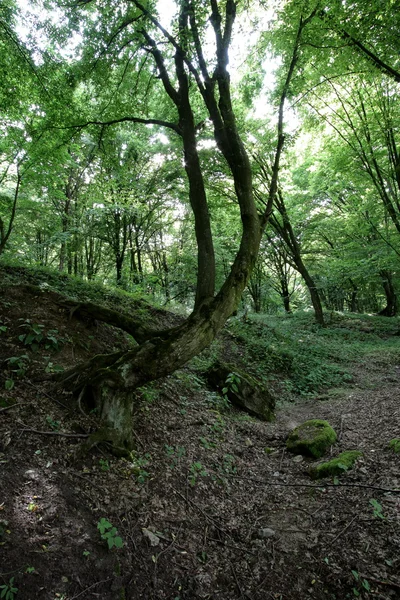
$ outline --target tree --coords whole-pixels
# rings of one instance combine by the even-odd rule
[[[154,331],[144,323],[125,317],[99,311],[94,307],[82,305],[77,310],[85,310],[125,329],[132,334],[138,345],[130,351],[97,357],[67,373],[64,377],[76,389],[89,388],[107,424],[118,428],[118,433],[113,434],[120,444],[130,444],[130,417],[132,409],[131,391],[147,382],[172,372],[208,345],[237,307],[256,260],[260,242],[276,192],[279,164],[284,143],[283,122],[283,108],[297,61],[298,45],[309,18],[301,15],[286,76],[280,94],[277,142],[272,170],[270,192],[263,215],[259,215],[253,194],[253,180],[251,164],[240,134],[233,106],[230,77],[228,69],[230,43],[237,12],[236,2],[229,0],[220,4],[215,0],[205,4],[183,0],[180,4],[174,36],[159,23],[154,12],[136,0],[132,0],[125,15],[118,9],[113,24],[107,8],[107,33],[98,56],[103,57],[113,44],[117,45],[113,76],[132,45],[143,64],[150,55],[156,68],[157,79],[151,78],[149,84],[157,98],[162,91],[169,102],[162,107],[162,119],[153,114],[154,106],[148,103],[146,116],[114,116],[108,119],[89,118],[84,125],[102,128],[123,122],[155,124],[175,133],[181,139],[198,251],[196,298],[193,312],[182,325],[167,331]],[[216,145],[228,165],[242,224],[242,234],[238,250],[226,280],[215,295],[215,257],[205,183],[196,140],[197,131],[205,116],[210,120]],[[203,45],[209,22],[215,38],[215,55],[207,60]],[[107,7],[95,7],[100,26]],[[131,84],[143,75],[143,68],[137,72],[130,72]],[[95,30],[97,26],[95,14],[85,22]],[[83,11],[92,9],[91,2],[85,2]],[[117,42],[118,36],[124,37],[122,47]],[[124,105],[115,108],[126,110]],[[122,71],[128,68],[125,62]]]

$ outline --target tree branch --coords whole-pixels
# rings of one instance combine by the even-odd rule
[[[171,129],[181,137],[181,132],[180,128],[177,124],[162,120],[156,119],[148,119],[136,117],[131,117],[127,116],[124,117],[113,119],[109,121],[94,120],[79,124],[60,127],[54,127],[57,129],[70,129],[75,128],[82,129],[90,125],[111,126],[119,123],[128,122],[139,123],[148,125],[151,124],[157,125]]]

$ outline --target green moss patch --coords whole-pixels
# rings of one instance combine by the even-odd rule
[[[313,419],[308,421],[297,427],[291,432],[287,440],[287,449],[292,453],[319,458],[325,453],[330,446],[336,442],[337,436],[334,430],[326,420]]]
[[[390,448],[396,453],[400,453],[400,439],[398,438],[393,438],[389,443],[389,448]]]
[[[359,451],[352,450],[354,451],[347,451],[342,453],[337,457],[327,462],[318,465],[310,469],[310,474],[313,479],[320,479],[320,478],[337,476],[341,475],[353,467],[356,461],[363,454]]]

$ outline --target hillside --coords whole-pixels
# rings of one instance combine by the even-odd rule
[[[133,343],[128,335],[64,305],[60,293],[77,302],[104,302],[108,307],[142,315],[143,320],[167,327],[181,321],[175,314],[147,305],[143,299],[41,271],[1,266],[0,276],[0,364],[0,586],[7,600],[144,599],[284,600],[366,598],[392,599],[400,597],[400,497],[399,454],[388,442],[400,437],[400,320],[373,316],[331,314],[327,329],[316,328],[309,313],[288,316],[233,318],[211,348],[175,374],[143,388],[134,396],[136,451],[130,458],[116,458],[103,443],[87,448],[84,441],[100,426],[95,412],[90,412],[70,394],[59,390],[48,377],[95,354],[128,347]],[[326,419],[336,430],[339,440],[329,450],[332,459],[348,449],[363,453],[351,471],[315,482],[308,473],[315,460],[287,452],[285,439],[293,428],[309,419]],[[237,409],[205,381],[208,368],[219,359],[252,375],[276,397],[276,421],[265,422]]]

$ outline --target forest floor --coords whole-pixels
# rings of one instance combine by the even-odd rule
[[[279,402],[275,423],[262,422],[235,409],[218,407],[214,395],[190,366],[142,390],[136,397],[135,425],[137,452],[132,461],[114,457],[102,445],[81,453],[85,435],[96,428],[96,415],[84,413],[69,394],[57,392],[50,382],[40,381],[40,374],[71,365],[94,354],[129,344],[125,334],[90,320],[78,320],[44,292],[21,286],[6,286],[0,293],[0,353],[1,377],[0,408],[0,587],[7,600],[148,599],[282,600],[367,598],[400,599],[400,456],[387,447],[391,439],[400,437],[400,361],[387,361],[384,344],[393,343],[395,333],[381,335],[382,352],[370,360],[349,363],[351,382],[305,398],[291,394],[292,402]],[[332,457],[347,449],[363,452],[355,467],[336,480],[313,481],[309,476],[310,459],[294,456],[286,451],[285,440],[292,428],[310,418],[327,419],[340,438],[331,450]],[[42,338],[37,343],[18,338],[41,324]],[[369,336],[362,317],[356,320]]]

